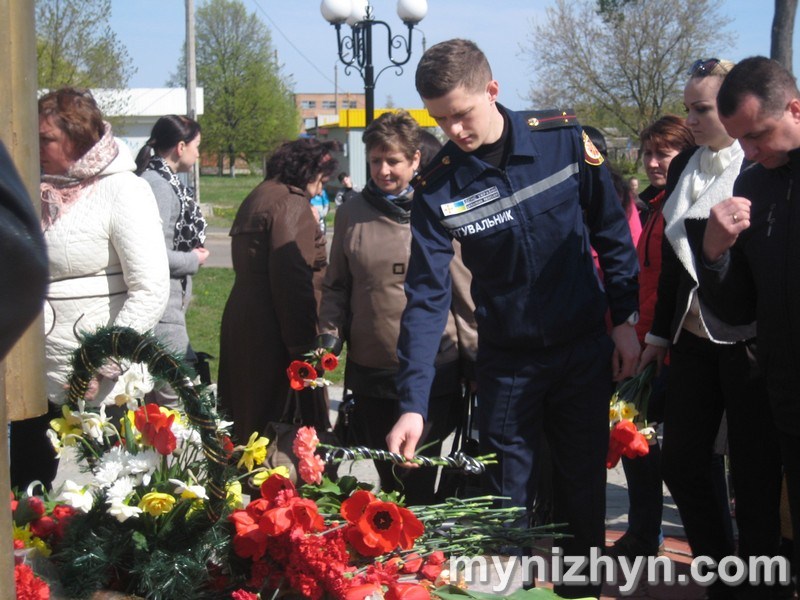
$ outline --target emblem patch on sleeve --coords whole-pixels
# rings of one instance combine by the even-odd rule
[[[604,159],[601,153],[597,149],[585,131],[582,133],[582,137],[584,146],[585,160],[586,163],[593,166],[598,166],[603,163]]]

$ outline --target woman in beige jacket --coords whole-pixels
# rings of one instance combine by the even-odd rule
[[[348,351],[344,385],[353,392],[356,401],[352,425],[360,445],[386,449],[385,438],[398,416],[395,376],[398,368],[396,352],[401,316],[406,303],[404,284],[411,243],[410,218],[413,193],[410,183],[420,162],[420,128],[406,111],[381,114],[363,134],[368,159],[371,179],[360,194],[337,209],[327,274],[324,281],[320,318],[320,332],[334,335],[347,343]],[[431,392],[431,406],[426,425],[426,438],[434,443],[422,454],[439,455],[441,442],[453,430],[463,394],[462,383],[468,375],[464,368],[474,359],[477,348],[477,336],[472,314],[474,306],[469,295],[469,275],[457,256],[453,263],[453,309],[442,337],[436,361],[436,375]],[[383,491],[401,490],[409,505],[433,502],[436,470],[431,468],[412,470],[392,469],[390,463],[376,462]]]

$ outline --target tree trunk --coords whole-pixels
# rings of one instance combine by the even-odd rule
[[[792,48],[794,24],[798,0],[775,0],[775,9],[771,34],[771,47],[770,54],[771,58],[781,63],[790,73],[792,72],[793,54]]]

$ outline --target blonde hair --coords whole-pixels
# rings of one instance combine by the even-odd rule
[[[717,77],[724,79],[736,64],[731,61],[723,59],[710,59],[702,64],[694,68],[690,76],[690,79],[699,79],[709,77]],[[706,64],[712,60],[717,60],[717,63],[711,69],[701,68]]]

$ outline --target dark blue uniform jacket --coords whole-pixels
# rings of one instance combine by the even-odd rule
[[[604,331],[607,308],[614,325],[622,323],[638,306],[638,263],[625,215],[605,165],[593,166],[587,163],[581,128],[576,124],[534,131],[522,115],[499,107],[510,116],[512,147],[504,169],[495,169],[449,142],[417,181],[411,220],[413,239],[405,287],[408,301],[403,317],[398,349],[400,368],[398,380],[402,412],[417,412],[425,416],[434,367],[434,357],[450,304],[451,286],[448,265],[453,255],[451,237],[461,241],[464,262],[473,274],[472,293],[475,303],[481,353],[495,349],[506,352],[536,350],[564,344]],[[590,244],[599,252],[605,287],[598,277],[591,255]]]

